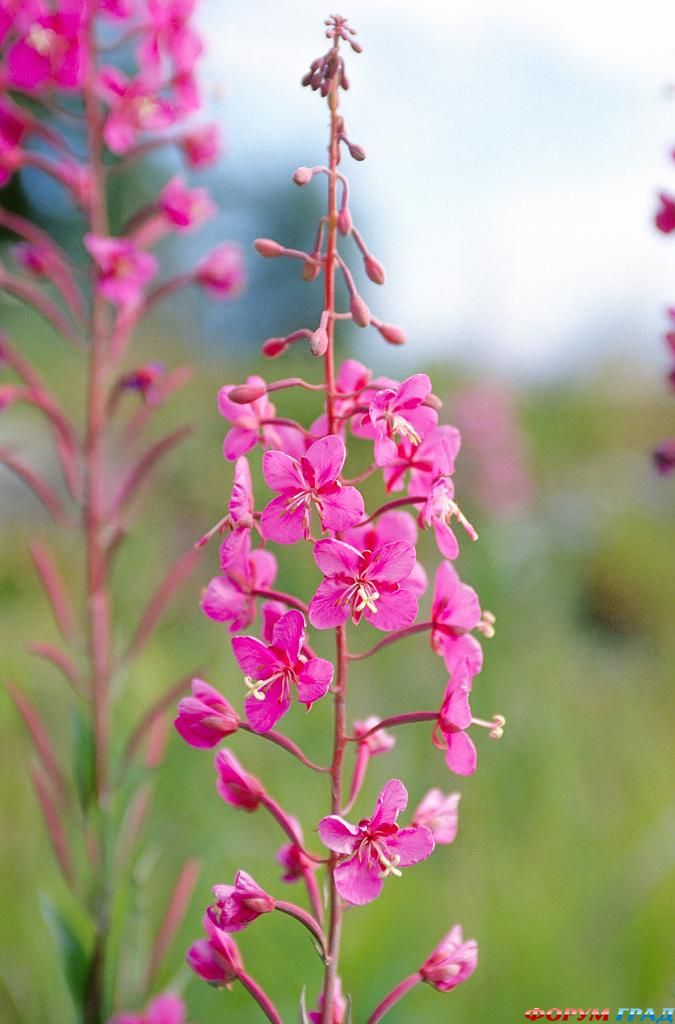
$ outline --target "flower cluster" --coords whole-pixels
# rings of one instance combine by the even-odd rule
[[[366,152],[350,140],[339,108],[340,92],[348,86],[340,43],[361,51],[346,20],[335,16],[326,22],[330,49],[313,63],[303,82],[327,99],[331,120],[328,163],[297,168],[292,179],[303,189],[319,179],[327,183],[328,203],[309,250],[290,249],[270,238],[257,239],[255,249],[264,258],[297,259],[307,282],[323,280],[323,301],[315,323],[263,342],[263,355],[276,359],[298,342],[307,341],[309,356],[322,361],[323,379],[284,378],[270,383],[258,375],[220,390],[217,407],[227,424],[223,453],[235,468],[229,512],[196,543],[220,536],[220,572],[203,591],[202,608],[208,617],[230,629],[232,652],[243,676],[241,709],[200,679],[179,706],[176,729],[194,747],[211,747],[242,732],[254,732],[280,746],[304,766],[331,779],[331,811],[313,826],[328,855],[309,850],[297,819],[277,802],[260,779],[250,774],[227,747],[215,757],[217,791],[229,806],[251,812],[267,810],[288,840],[277,854],[285,883],[304,882],[309,910],[268,894],[243,870],[232,885],[218,885],[204,919],[205,937],[190,948],[187,962],[207,982],[225,986],[241,980],[272,1022],[281,1020],[271,1000],[246,973],[232,936],[269,912],[283,911],[309,929],[327,968],[316,1010],[302,1012],[304,1021],[341,1024],[348,1012],[338,972],[339,935],[345,907],[369,904],[382,894],[386,881],[429,857],[437,845],[453,843],[457,832],[459,794],[433,789],[423,797],[409,824],[398,823],[409,802],[406,786],[395,777],[384,786],[369,817],[349,817],[366,781],[370,758],[388,755],[395,745],[390,728],[425,721],[451,772],[464,776],[476,771],[477,752],[470,730],[483,726],[494,739],[503,735],[504,717],[475,718],[468,702],[484,661],[481,639],[494,635],[494,616],[482,609],[476,591],[461,581],[454,564],[460,549],[456,526],[473,541],[478,535],[456,500],[453,473],[461,441],[458,429],[440,421],[441,404],[426,373],[417,373],[402,380],[376,375],[357,359],[335,360],[336,325],[346,320],[362,330],[373,326],[390,345],[406,341],[402,329],[376,318],[361,295],[340,244],[354,243],[366,276],[377,286],[385,282],[385,269],[368,248],[351,215],[348,179],[340,168],[344,152],[361,161]],[[347,668],[410,635],[427,632],[445,685],[432,708],[347,724]],[[447,992],[472,974],[477,962],[476,945],[456,925],[419,970],[388,995],[368,1019],[373,1024],[413,985],[421,981]],[[334,702],[335,738],[331,764],[314,764],[294,742],[275,729],[283,715],[293,715],[295,699],[308,709],[319,700]],[[302,546],[311,551],[315,570],[303,595],[276,589],[278,567],[273,546]],[[321,397],[322,405],[311,422],[301,423],[279,413],[271,397],[293,387]],[[419,611],[430,581],[416,554],[419,530],[432,533],[440,556],[432,590],[430,616],[424,621]],[[249,461],[258,454],[267,492],[261,503],[254,498]],[[359,486],[367,479],[382,482],[383,502],[371,511]],[[335,661],[316,656],[315,636],[328,631],[335,637]],[[351,644],[372,625],[381,637],[372,648],[355,651]],[[350,473],[350,457],[357,448],[368,467],[356,476]],[[328,909],[324,905],[315,875],[327,871]],[[350,784],[345,778],[348,749],[354,752]]]
[[[119,888],[110,871],[129,872],[143,840],[155,789],[148,772],[162,762],[167,732],[166,697],[142,711],[129,736],[110,738],[111,723],[127,666],[145,646],[172,595],[196,564],[195,552],[185,553],[161,575],[123,649],[113,642],[122,632],[114,618],[111,582],[117,551],[134,525],[130,507],[162,459],[191,432],[188,426],[148,439],[156,409],[189,378],[189,369],[153,361],[134,366],[130,350],[134,330],[161,299],[190,284],[219,300],[236,296],[245,279],[239,248],[226,241],[180,276],[163,276],[155,249],[161,238],[198,228],[213,216],[214,206],[206,190],[175,175],[121,226],[114,221],[109,186],[134,163],[159,147],[176,146],[187,171],[198,171],[215,163],[220,150],[217,128],[199,118],[201,104],[194,71],[203,45],[191,22],[196,0],[4,0],[0,5],[0,189],[25,171],[52,179],[83,243],[72,253],[36,223],[0,204],[0,228],[13,237],[7,262],[0,263],[0,291],[29,307],[83,358],[79,373],[71,362],[71,391],[65,404],[54,394],[37,365],[3,334],[0,338],[0,366],[13,380],[0,384],[0,410],[19,402],[31,408],[47,425],[63,480],[48,478],[9,448],[0,450],[0,463],[24,481],[57,525],[67,530],[72,574],[82,571],[81,582],[63,575],[48,543],[34,538],[29,550],[61,636],[55,643],[34,643],[30,650],[59,672],[73,691],[66,711],[79,739],[54,747],[47,722],[23,689],[13,688],[13,697],[38,757],[31,776],[59,867],[92,937],[84,949],[53,907],[78,1021],[99,1024],[107,1015],[117,958],[109,934],[112,896]],[[170,911],[144,954],[132,1000],[146,1003],[197,881],[198,864],[188,859],[170,895]],[[206,684],[196,684],[184,731],[191,741],[208,745],[238,727],[239,719]],[[117,1024],[184,1024],[187,1014],[180,998],[165,994],[148,1003],[146,1011],[115,1017]],[[80,532],[80,557],[72,558],[72,540]],[[204,722],[203,707],[211,708],[211,720]],[[78,409],[87,408],[82,424],[78,422]]]

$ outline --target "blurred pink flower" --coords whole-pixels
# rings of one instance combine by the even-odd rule
[[[134,308],[140,304],[145,286],[157,271],[157,262],[154,256],[136,247],[128,240],[121,238],[103,237],[89,234],[84,237],[85,246],[97,265],[99,272],[97,286],[99,293],[114,305],[123,308]]]
[[[326,847],[347,857],[336,869],[334,878],[338,892],[347,902],[358,905],[369,903],[381,894],[384,879],[392,874],[400,875],[400,868],[413,865],[427,858],[434,849],[434,840],[431,831],[423,825],[400,828],[396,824],[399,812],[406,809],[408,801],[407,790],[401,781],[394,779],[387,783],[378,797],[372,818],[363,819],[356,827],[337,815],[328,816],[319,822],[319,834]]]
[[[284,544],[291,544],[310,536],[312,504],[317,510],[323,530],[345,530],[363,518],[364,504],[360,492],[354,487],[341,485],[339,478],[346,456],[344,442],[337,435],[329,435],[314,442],[300,461],[282,451],[269,451],[264,454],[262,463],[263,473],[267,485],[281,494],[267,505],[262,514],[261,529],[265,538]]]
[[[238,294],[244,286],[246,278],[243,260],[240,248],[233,243],[226,242],[214,249],[198,266],[195,273],[195,279],[206,291],[211,298],[219,300],[224,300],[232,298]]]
[[[215,689],[201,679],[193,679],[191,684],[192,696],[184,698],[178,703],[178,715],[174,723],[176,730],[189,745],[199,748],[207,748],[215,746],[224,738],[237,730],[241,719],[224,697]]]
[[[143,1012],[136,1014],[125,1013],[114,1016],[108,1024],[185,1024],[187,1017],[187,1011],[183,1000],[177,995],[166,993],[156,997],[151,1001]]]
[[[325,695],[333,678],[333,665],[324,658],[313,657],[308,659],[301,653],[305,637],[305,619],[298,610],[290,610],[280,617],[272,627],[272,644],[267,646],[255,637],[237,637],[232,640],[233,652],[246,678],[247,685],[251,691],[245,702],[246,715],[250,725],[258,733],[268,732],[290,708],[293,687],[297,688],[297,699],[309,707]]]
[[[185,132],[182,136],[179,143],[187,163],[193,170],[213,165],[219,157],[221,151],[220,136],[218,128],[214,123],[196,127]]]
[[[478,956],[477,943],[473,940],[464,941],[461,927],[456,924],[444,938],[420,969],[422,980],[442,992],[449,992],[473,974],[477,966]]]
[[[334,1000],[332,1018],[329,1024],[343,1024],[345,1015],[347,1008],[347,1002],[343,995],[341,980],[338,976],[335,981]],[[324,1002],[323,993],[320,993],[318,1000],[318,1011],[309,1011],[307,1015],[311,1024],[321,1024],[323,1013]]]
[[[405,628],[415,620],[418,608],[417,597],[403,585],[414,569],[416,559],[413,545],[403,540],[381,545],[374,549],[361,551],[341,541],[326,539],[318,542],[314,548],[315,561],[325,578],[318,588],[309,605],[309,618],[312,625],[320,629],[333,628],[346,622],[350,618],[357,625],[363,617],[378,629],[388,631]]]
[[[101,98],[110,108],[104,127],[104,136],[106,144],[113,153],[120,155],[128,151],[134,144],[140,133],[164,129],[174,123],[177,115],[174,107],[165,99],[157,95],[156,87],[142,75],[132,80],[116,67],[107,66],[99,69],[98,82],[98,92]]]
[[[396,740],[392,734],[388,733],[384,729],[380,729],[370,735],[365,735],[376,726],[379,724],[380,720],[377,716],[370,716],[364,720],[358,720],[353,722],[353,732],[359,744],[367,747],[370,755],[373,756],[390,751],[395,746]]]
[[[158,200],[159,207],[169,222],[178,230],[186,230],[198,226],[213,215],[216,208],[205,188],[189,188],[179,176],[175,176],[167,184],[159,195]]]
[[[675,229],[675,200],[666,194],[662,192],[659,196],[660,206],[654,218],[657,229],[666,234],[673,232]]]
[[[216,788],[219,794],[225,802],[234,807],[243,809],[247,811],[256,811],[264,794],[264,790],[259,780],[245,771],[234,754],[227,750],[221,750],[216,754],[215,761],[217,776]]]
[[[76,0],[61,0],[57,11],[53,11],[45,3],[27,4],[14,28],[23,28],[20,38],[10,46],[6,56],[5,68],[7,84],[11,87],[30,91],[47,86],[53,86],[65,90],[73,90],[81,85],[86,69],[86,50],[83,44],[82,25],[84,6]]]
[[[414,813],[412,823],[416,825],[424,825],[430,829],[437,844],[451,844],[455,840],[458,829],[458,806],[462,795],[456,792],[446,795],[439,789],[433,788],[427,792]]]

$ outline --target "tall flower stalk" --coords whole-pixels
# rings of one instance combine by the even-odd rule
[[[133,504],[158,465],[191,431],[185,426],[149,442],[145,438],[154,413],[188,376],[185,367],[170,371],[160,362],[134,366],[129,353],[134,330],[160,299],[193,282],[215,297],[232,297],[244,281],[240,257],[235,247],[225,243],[188,273],[153,284],[160,267],[152,249],[163,236],[197,227],[214,209],[206,191],[174,178],[114,235],[109,200],[112,178],[151,150],[174,143],[193,169],[210,165],[218,154],[216,130],[191,120],[201,107],[193,72],[203,45],[190,24],[193,0],[83,0],[5,2],[0,13],[0,62],[6,91],[0,103],[0,186],[27,167],[54,179],[74,205],[82,226],[86,264],[75,263],[54,238],[30,220],[0,206],[0,224],[18,238],[12,252],[15,271],[0,264],[0,290],[27,304],[81,354],[86,392],[85,423],[79,424],[37,369],[4,334],[0,342],[2,361],[15,378],[0,389],[2,407],[23,402],[41,414],[52,434],[65,485],[59,488],[8,449],[0,452],[0,460],[32,489],[58,527],[81,532],[84,604],[77,610],[47,542],[34,540],[29,549],[64,642],[62,646],[38,643],[31,649],[58,669],[74,691],[77,734],[72,765],[53,743],[48,722],[22,688],[10,690],[34,744],[36,760],[31,775],[62,875],[86,913],[86,927],[81,934],[63,910],[51,904],[47,912],[63,947],[65,969],[80,1021],[97,1024],[107,1019],[119,994],[110,934],[112,905],[119,883],[131,873],[141,832],[151,807],[153,787],[148,771],[162,762],[165,736],[161,724],[177,686],[144,713],[129,737],[110,736],[116,701],[132,660],[143,650],[171,597],[196,564],[196,552],[183,553],[159,581],[131,638],[120,638],[114,618],[112,596],[114,564],[121,545],[133,526]],[[185,863],[163,923],[153,942],[135,997],[146,997],[185,910],[198,875],[195,861]],[[139,68],[132,78],[122,71],[133,48]],[[157,1003],[175,1010],[179,1003],[173,995]],[[129,771],[139,759],[146,773]]]
[[[229,987],[239,979],[272,1023],[283,1019],[270,996],[249,976],[232,935],[275,909],[292,917],[309,931],[325,969],[315,1011],[301,1003],[302,1020],[316,1024],[338,1024],[351,1019],[351,996],[343,997],[340,963],[344,910],[379,898],[387,879],[429,857],[436,845],[451,843],[456,836],[459,794],[433,789],[423,798],[408,825],[398,823],[409,802],[405,784],[394,777],[382,789],[369,816],[350,817],[365,784],[371,757],[389,754],[396,741],[391,729],[425,722],[452,772],[470,776],[476,769],[476,749],[468,729],[484,727],[495,740],[503,734],[503,716],[487,721],[474,717],[468,702],[474,679],[482,668],[482,647],[476,635],[493,636],[495,617],[481,609],[476,592],[461,581],[452,563],[460,551],[452,526],[457,522],[474,541],[478,535],[455,500],[452,474],[461,439],[456,428],[438,423],[439,402],[425,373],[401,381],[375,376],[361,362],[336,358],[336,325],[345,319],[360,328],[374,327],[390,345],[405,342],[403,330],[374,316],[359,292],[339,241],[355,243],[369,280],[384,285],[385,271],[352,221],[348,182],[341,168],[344,153],[361,162],[366,152],[349,138],[339,102],[348,83],[342,50],[362,51],[344,17],[334,16],[327,20],[328,51],[312,62],[303,82],[326,100],[330,116],[327,165],[298,167],[292,178],[302,188],[319,179],[327,184],[327,204],[310,251],[297,250],[265,237],[254,242],[262,257],[297,259],[308,283],[323,277],[323,301],[317,324],[263,342],[263,354],[276,359],[296,343],[307,341],[310,356],[323,361],[321,379],[287,378],[269,383],[254,374],[241,386],[224,385],[218,396],[220,412],[230,425],[224,444],[224,456],[235,464],[230,511],[198,543],[220,534],[220,574],[204,589],[203,612],[237,634],[231,644],[246,684],[243,717],[219,691],[199,678],[179,705],[176,728],[194,747],[214,747],[238,733],[256,734],[282,748],[306,769],[328,777],[330,804],[317,829],[325,852],[308,850],[300,823],[228,749],[219,750],[215,759],[217,792],[230,807],[271,813],[287,840],[276,856],[284,868],[283,881],[305,883],[308,908],[280,900],[263,890],[246,871],[238,871],[233,884],[217,885],[204,918],[205,937],[189,948],[188,961],[195,972],[212,985]],[[433,708],[348,723],[348,674],[351,665],[374,656],[387,645],[426,633],[445,666],[448,686]],[[478,948],[456,925],[425,962],[383,998],[367,1019],[375,1024],[420,981],[447,992],[474,972]],[[320,699],[333,700],[333,737],[324,764],[315,763],[275,727],[297,701],[308,708]],[[322,578],[311,600],[276,588],[277,563],[269,544],[292,545],[308,544]],[[415,554],[418,528],[432,528],[443,559],[437,569],[430,618],[419,622],[418,599],[427,588],[427,577]],[[307,426],[278,414],[270,396],[294,388],[322,397],[320,416]],[[247,453],[262,447],[262,474],[273,496],[262,509],[256,508]],[[381,473],[386,499],[369,514],[357,485]],[[369,467],[351,480],[344,469],[352,447],[372,451]],[[386,635],[367,649],[352,650],[352,639],[366,622]],[[310,629],[334,634],[334,660],[317,657]],[[260,636],[244,634],[255,621],[260,604]],[[315,876],[325,871],[326,906]]]

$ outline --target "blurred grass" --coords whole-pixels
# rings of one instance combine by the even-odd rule
[[[537,499],[518,519],[501,520],[460,492],[460,500],[482,533],[478,545],[463,544],[458,568],[497,617],[497,636],[486,644],[486,666],[474,689],[474,714],[505,713],[508,729],[499,745],[479,734],[479,771],[471,780],[451,778],[423,725],[398,731],[395,753],[376,759],[355,814],[366,814],[383,780],[398,775],[407,783],[413,807],[431,784],[463,792],[458,840],[387,886],[378,903],[347,915],[342,973],[346,990],[355,993],[356,1020],[362,1020],[390,986],[418,965],[454,921],[479,940],[481,967],[471,982],[447,997],[419,987],[390,1014],[392,1024],[411,1020],[509,1024],[533,1006],[671,1006],[675,995],[675,807],[672,734],[674,630],[673,484],[654,477],[646,452],[666,430],[667,405],[639,386],[631,369],[616,366],[592,380],[532,390],[523,397],[522,414],[533,452]],[[274,893],[282,890],[271,854],[281,843],[277,828],[261,813],[251,817],[227,808],[214,793],[212,755],[189,749],[172,735],[165,764],[156,774],[157,798],[149,827],[140,840],[132,888],[117,891],[127,928],[121,939],[124,993],[132,1000],[146,934],[134,908],[148,908],[156,926],[182,860],[196,854],[205,864],[194,904],[164,966],[159,983],[184,982],[193,1021],[259,1021],[259,1012],[241,991],[222,993],[191,979],[180,965],[186,945],[200,934],[200,917],[213,882],[228,881],[240,865]],[[135,623],[149,592],[170,562],[223,513],[231,471],[218,455],[224,428],[213,402],[216,386],[245,376],[229,352],[208,354],[172,339],[172,327],[158,320],[135,353],[137,363],[162,357],[171,365],[198,358],[196,377],[152,429],[194,419],[198,431],[161,469],[150,500],[144,501],[117,567],[114,592],[118,647]],[[72,1009],[38,905],[39,891],[53,892],[67,904],[27,779],[28,742],[4,692],[0,697],[4,869],[0,878],[0,971],[24,1021],[59,1024],[72,1020]],[[43,710],[66,762],[71,755],[70,695],[59,677],[24,653],[27,642],[56,639],[24,547],[36,535],[54,543],[63,569],[78,594],[81,556],[74,537],[56,536],[32,500],[2,476],[4,542],[0,567],[4,675],[19,681]],[[117,681],[116,730],[126,731],[153,699],[184,673],[198,667],[237,704],[244,692],[224,628],[203,618],[197,607],[199,589],[217,569],[216,545],[212,546],[138,662]],[[446,680],[441,663],[420,639],[407,641],[352,669],[349,704],[353,717],[438,705]],[[251,972],[272,992],[286,1020],[294,1020],[303,982],[311,1006],[320,981],[319,963],[300,928],[271,915],[241,935],[241,948]],[[242,735],[230,742],[245,766],[268,781],[275,798],[310,826],[326,811],[327,785],[254,737]],[[15,315],[14,327],[69,405],[79,395],[77,361]],[[325,760],[330,711],[326,700],[305,717],[296,708],[286,721],[291,735],[316,757]],[[280,585],[309,599],[319,576],[309,560],[285,549],[280,552]],[[3,435],[48,466],[34,418],[12,410],[2,421]],[[441,365],[433,378],[452,421],[452,393],[461,381]],[[315,413],[311,398],[290,396],[277,406],[308,421]],[[426,534],[419,547],[428,567],[438,558]],[[377,370],[395,374],[394,357],[383,351]],[[352,645],[361,650],[371,641],[361,628]]]

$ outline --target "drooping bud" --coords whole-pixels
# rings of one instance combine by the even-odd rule
[[[327,329],[328,317],[328,312],[324,310],[318,327],[311,336],[309,343],[309,349],[311,354],[317,357],[323,356],[327,350],[329,341]]]
[[[318,261],[321,253],[312,253],[313,261],[307,260],[303,262],[302,273],[303,279],[307,282],[312,282],[317,278],[321,270],[321,265]]]
[[[312,169],[307,167],[301,166],[294,171],[293,180],[298,186],[304,186],[311,182],[313,175]]]
[[[354,160],[358,161],[362,161],[366,159],[366,153],[364,149],[359,144],[348,143],[348,149],[351,156]]]
[[[477,943],[473,940],[464,941],[461,927],[457,924],[436,948],[420,969],[420,974],[423,980],[441,992],[448,992],[467,979],[476,969],[478,957]]]
[[[259,238],[254,241],[254,250],[260,255],[266,258],[273,258],[281,256],[284,251],[284,247],[274,240],[265,238]]]
[[[268,358],[274,358],[278,357],[284,353],[288,347],[285,338],[273,337],[268,339],[261,345],[261,351],[264,356]]]
[[[366,273],[370,280],[379,285],[384,285],[386,278],[386,273],[384,267],[375,257],[369,253],[364,256],[364,265]]]
[[[228,394],[228,398],[237,404],[248,404],[257,400],[265,395],[267,391],[266,385],[262,384],[246,384],[233,388]],[[271,339],[275,341],[280,339]]]
[[[348,235],[352,229],[352,219],[349,207],[345,206],[339,211],[337,219],[337,227],[339,232],[344,236]]]
[[[402,328],[396,325],[383,323],[378,324],[380,325],[376,325],[378,330],[384,339],[391,344],[398,345],[405,344],[406,340],[405,334]]]
[[[350,303],[350,310],[354,323],[360,327],[366,327],[370,324],[371,318],[370,311],[366,303],[358,294],[354,294],[351,298]]]

